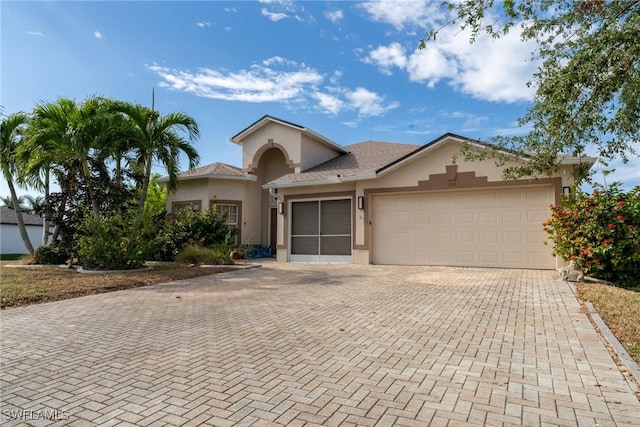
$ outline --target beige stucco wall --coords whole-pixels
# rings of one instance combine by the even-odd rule
[[[243,169],[248,170],[251,168],[257,168],[259,159],[256,155],[260,150],[264,150],[263,146],[268,146],[270,140],[284,148],[288,157],[288,160],[297,165],[301,164],[301,135],[299,131],[287,126],[274,123],[268,123],[248,136],[242,141],[243,153]]]
[[[300,130],[277,123],[268,123],[242,140],[243,154],[243,170],[256,170],[259,161],[265,149],[276,147],[282,150],[285,154],[286,159],[294,168],[296,173],[324,162],[340,154],[331,147],[302,133]]]
[[[264,244],[261,238],[261,226],[262,218],[260,213],[262,189],[258,183],[253,181],[212,179],[181,180],[177,191],[168,195],[166,208],[170,213],[173,202],[192,201],[201,201],[203,211],[209,208],[211,200],[242,201],[242,216],[241,220],[242,238],[242,243]]]
[[[318,165],[339,155],[339,153],[334,149],[316,140],[309,138],[308,136],[302,135],[301,148],[301,169],[305,170],[314,166]]]

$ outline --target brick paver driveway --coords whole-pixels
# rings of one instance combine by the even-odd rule
[[[591,426],[640,425],[640,404],[617,368],[566,283],[558,281],[556,272],[512,270],[267,263],[260,268],[4,311],[2,315],[2,424],[48,425],[56,418],[58,424],[85,425],[399,425],[578,425]]]

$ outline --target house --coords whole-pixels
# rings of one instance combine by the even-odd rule
[[[448,133],[424,145],[369,141],[342,146],[308,128],[266,115],[229,139],[242,147],[242,167],[215,163],[180,174],[177,191],[167,197],[167,209],[174,212],[187,207],[202,211],[215,204],[230,226],[239,228],[239,242],[269,246],[275,251],[278,261],[341,262],[364,264],[436,265],[551,269],[557,266],[550,247],[543,244],[546,236],[541,225],[549,215],[549,205],[559,203],[564,188],[572,184],[572,166],[577,159],[564,159],[557,175],[538,179],[505,180],[493,160],[469,162],[452,160],[467,138]],[[488,149],[486,145],[470,141],[476,150]]]
[[[15,211],[3,205],[0,209],[0,254],[27,254],[28,252],[21,237],[18,225]],[[40,246],[43,240],[43,219],[38,216],[27,214],[23,212],[22,215],[27,232],[34,249]]]

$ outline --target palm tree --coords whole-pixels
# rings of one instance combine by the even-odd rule
[[[20,141],[20,131],[27,123],[28,118],[26,114],[22,113],[15,113],[2,120],[0,124],[0,167],[10,190],[13,207],[15,212],[21,237],[30,255],[34,255],[34,249],[26,229],[22,215],[20,204],[13,181],[13,177],[18,175],[18,170],[16,166],[16,151]]]
[[[24,198],[29,205],[28,210],[30,214],[41,216],[44,208],[44,197],[40,196],[25,195]]]
[[[13,210],[14,206],[13,199],[11,195],[8,196],[0,196],[0,204],[1,202],[3,207],[4,206],[8,208]],[[25,197],[23,196],[18,196],[17,199],[18,205],[19,205],[22,212],[26,212],[25,205],[24,207]]]
[[[65,165],[75,162],[79,164],[85,183],[93,214],[98,219],[100,215],[100,208],[92,182],[92,176],[90,164],[94,162],[98,152],[107,146],[108,128],[108,117],[109,111],[106,107],[108,101],[99,97],[90,97],[79,105],[72,99],[60,98],[54,103],[42,103],[35,108],[33,121],[29,131],[29,144],[24,157],[28,157],[28,169],[32,176],[44,172],[46,180],[46,169],[54,164]]]
[[[134,235],[139,231],[142,223],[143,214],[151,177],[153,161],[157,161],[166,168],[169,178],[168,187],[170,191],[176,189],[179,170],[179,159],[181,152],[187,156],[190,170],[194,168],[199,164],[199,155],[192,145],[199,137],[199,129],[194,119],[184,113],[172,113],[162,116],[152,108],[150,109],[141,105],[122,102],[115,102],[114,107],[115,111],[122,113],[127,117],[131,124],[129,138],[133,145],[138,159],[138,163],[143,173],[142,183],[137,212],[133,228]],[[186,140],[177,133],[179,131],[186,132],[189,140]]]

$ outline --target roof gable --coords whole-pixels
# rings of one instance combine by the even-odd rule
[[[250,180],[255,180],[255,176],[246,173],[240,168],[220,162],[217,162],[182,172],[178,176],[179,180],[199,179],[208,178]],[[158,182],[168,182],[169,178],[166,176],[159,179]]]
[[[294,129],[307,136],[335,150],[339,153],[346,153],[345,149],[341,146],[333,141],[314,131],[309,128],[268,115],[266,115],[261,118],[244,129],[232,137],[228,141],[241,145],[246,138],[263,127],[270,123],[274,123]]]

